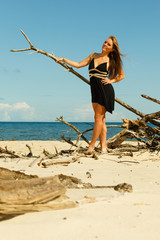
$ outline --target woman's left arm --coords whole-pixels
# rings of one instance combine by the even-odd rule
[[[118,82],[123,79],[125,78],[125,76],[123,70],[121,68],[121,71],[119,75],[115,78],[114,79],[110,79],[110,83],[113,83]]]

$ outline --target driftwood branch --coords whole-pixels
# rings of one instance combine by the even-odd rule
[[[22,30],[20,30],[21,32],[24,36],[30,45],[30,48],[21,49],[17,50],[12,49],[9,51],[14,52],[28,51],[32,50],[36,52],[44,55],[49,57],[55,61],[57,61],[57,59],[53,53],[51,54],[43,50],[41,50],[33,46],[33,45],[29,39],[26,35]],[[70,72],[71,72],[82,80],[88,84],[90,84],[88,80],[78,73],[72,68],[70,67],[66,64],[61,61],[58,63],[62,66]]]
[[[27,143],[26,146],[29,150],[29,154],[28,152],[27,157],[32,157],[33,155],[31,148]]]
[[[70,144],[73,146],[77,147],[77,145],[73,143],[74,142],[70,140],[72,139],[66,139],[63,135],[59,137],[61,138],[61,139]]]
[[[135,109],[122,101],[116,98],[115,97],[116,102],[117,102],[124,107],[137,115],[141,117],[145,116],[145,114]]]
[[[160,119],[160,111],[155,113],[145,115],[143,118],[144,121],[147,122],[151,119]]]
[[[154,102],[160,104],[160,100],[158,100],[149,96],[143,94],[141,95],[144,99],[145,98]]]
[[[7,145],[4,150],[1,146],[0,149],[0,154],[3,153],[3,154],[7,154],[13,157],[17,158],[21,158],[23,157],[16,154],[15,153],[14,151],[11,151],[7,149]]]
[[[63,117],[59,117],[61,118],[57,118],[57,121],[59,121],[69,126],[73,129],[80,135],[83,140],[89,144],[89,142],[77,128],[73,125],[63,120]]]

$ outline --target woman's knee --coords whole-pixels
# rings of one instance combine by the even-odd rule
[[[104,115],[100,113],[96,112],[95,113],[95,117],[94,115],[95,121],[102,121],[103,124],[103,121]]]
[[[105,108],[99,104],[96,104],[95,111],[95,121],[102,121],[102,122],[106,120],[104,120],[105,118]]]
[[[103,126],[103,131],[107,132],[106,120],[105,115],[103,119],[102,118]]]
[[[103,125],[102,131],[106,133],[107,133],[107,129],[106,125]]]

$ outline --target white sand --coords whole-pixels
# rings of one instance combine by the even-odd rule
[[[79,162],[72,163],[67,166],[56,165],[45,168],[37,165],[38,160],[30,167],[33,160],[4,158],[4,155],[0,159],[0,167],[21,171],[27,174],[35,174],[40,177],[51,176],[61,173],[79,178],[84,182],[89,182],[95,185],[115,185],[125,182],[133,185],[133,193],[120,193],[110,189],[73,189],[67,190],[67,195],[74,200],[80,200],[81,203],[79,207],[70,209],[45,211],[34,213],[29,213],[4,221],[0,222],[0,239],[5,240],[83,240],[92,240],[96,239],[103,240],[160,240],[160,154],[140,151],[142,152],[134,153],[133,157],[125,156],[118,158],[117,156],[105,154],[100,156],[98,161],[90,158],[81,158]],[[28,154],[28,149],[26,143],[31,146],[34,155],[39,155],[44,156],[42,153],[44,148],[51,153],[55,153],[54,146],[57,146],[58,150],[71,148],[67,143],[50,141],[1,141],[0,146],[3,147],[7,146],[9,150],[13,150],[18,154]],[[85,203],[84,196],[96,197],[97,202],[93,203]],[[137,161],[140,163],[117,163],[117,161]],[[90,171],[91,178],[85,173]]]

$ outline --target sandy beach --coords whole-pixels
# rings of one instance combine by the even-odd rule
[[[6,240],[14,239],[19,240],[72,240],[92,240],[96,239],[103,240],[136,240],[160,240],[160,153],[143,150],[137,152],[133,152],[133,156],[123,156],[113,155],[108,153],[99,155],[97,160],[87,157],[81,157],[78,161],[65,165],[60,164],[52,165],[46,168],[36,165],[43,156],[44,158],[43,149],[51,153],[55,153],[55,146],[59,150],[70,149],[70,145],[64,142],[58,141],[1,141],[0,146],[16,152],[16,154],[28,154],[27,143],[31,148],[34,156],[41,156],[36,159],[32,158],[24,159],[12,158],[1,154],[0,161],[0,167],[20,171],[26,174],[34,174],[40,177],[47,177],[59,174],[63,174],[81,179],[84,183],[90,183],[97,186],[111,186],[125,182],[132,185],[134,191],[130,193],[117,192],[113,189],[67,189],[66,195],[72,200],[79,202],[77,207],[68,209],[33,212],[18,216],[11,219],[0,222],[1,239]],[[71,159],[74,156],[68,156],[63,158]],[[91,198],[91,203],[87,200]],[[83,146],[86,143],[82,142]]]

